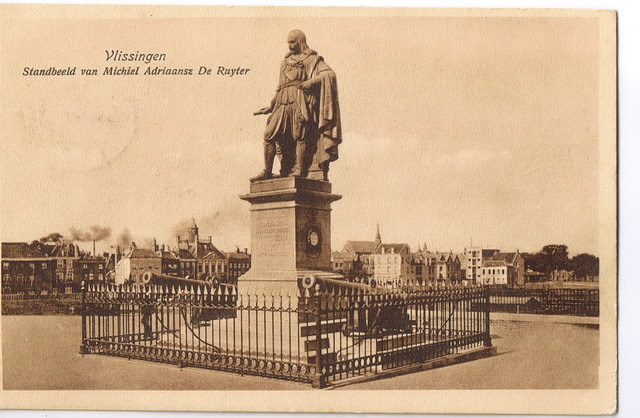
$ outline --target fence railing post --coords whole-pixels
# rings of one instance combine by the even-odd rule
[[[86,354],[89,352],[86,343],[86,320],[87,314],[86,303],[85,299],[86,293],[85,283],[83,280],[81,283],[81,317],[82,339],[80,349],[80,354]]]
[[[490,334],[490,289],[486,286],[484,290],[485,308],[485,324],[484,347],[491,347],[492,345]]]
[[[321,342],[322,336],[322,318],[321,320],[322,302],[321,300],[322,296],[320,290],[320,285],[316,283],[315,290],[313,297],[315,300],[316,324],[315,337],[316,350],[315,361],[315,372],[312,383],[312,388],[322,388],[326,387],[326,377],[322,372],[322,346]]]

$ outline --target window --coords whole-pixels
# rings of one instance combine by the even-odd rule
[[[47,269],[48,267],[47,263],[41,263],[41,269]]]
[[[72,268],[73,266],[73,260],[69,259],[67,264],[68,268]]]
[[[64,266],[64,260],[60,259],[58,259],[57,262],[57,267],[59,268],[63,268]]]
[[[4,269],[8,269],[9,267],[9,263],[5,262],[4,264],[3,262],[3,267]]]
[[[58,281],[62,281],[64,277],[63,273],[59,272],[57,273],[56,274],[56,278]]]
[[[16,278],[18,282],[23,282],[24,280],[24,276],[22,274],[18,274]]]
[[[4,282],[6,282],[10,281],[10,275],[8,274],[4,274],[3,279]]]
[[[72,272],[68,272],[66,276],[66,280],[68,281],[72,281],[73,279],[73,274]]]

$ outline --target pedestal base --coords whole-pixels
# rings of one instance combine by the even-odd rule
[[[302,295],[304,290],[300,283],[303,278],[308,276],[323,277],[334,279],[343,279],[343,276],[332,272],[313,270],[281,271],[256,271],[250,270],[238,279],[238,294],[249,295],[279,295],[295,297]]]
[[[258,181],[251,184],[249,194],[240,197],[251,203],[252,263],[251,269],[238,279],[238,289],[240,293],[276,294],[280,293],[298,295],[298,280],[308,275],[334,275],[331,266],[331,236],[330,219],[331,203],[342,197],[331,193],[331,186],[330,182],[297,177],[288,177]]]

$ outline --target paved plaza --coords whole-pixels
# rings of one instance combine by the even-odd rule
[[[79,356],[81,318],[76,316],[2,316],[3,381],[5,389],[12,390],[98,390],[102,389],[159,390],[311,390],[310,385],[265,378],[193,368],[180,369],[173,365],[95,355]],[[549,317],[539,321],[513,322],[506,315],[498,316],[491,322],[493,342],[499,351],[497,356],[442,368],[364,383],[342,386],[339,390],[386,389],[585,389],[598,387],[599,329],[593,325],[549,322]]]

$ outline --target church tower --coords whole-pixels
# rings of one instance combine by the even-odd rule
[[[199,229],[196,223],[194,218],[192,218],[192,224],[190,228],[190,233],[191,237],[196,244],[198,242],[199,234]]]
[[[379,223],[377,223],[377,230],[375,240],[376,245],[380,245],[382,243],[381,236],[380,232]]]

